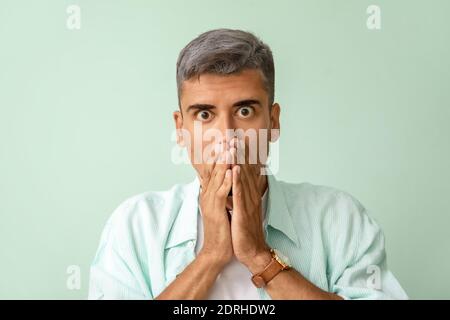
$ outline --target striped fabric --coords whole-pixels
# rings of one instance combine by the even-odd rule
[[[339,295],[346,299],[408,299],[406,294],[387,266],[383,232],[359,201],[347,193],[330,187],[314,185],[309,183],[292,184],[277,180],[273,175],[268,175],[269,192],[267,208],[266,241],[270,247],[278,249],[294,268],[310,281],[322,289]],[[200,184],[198,178],[188,184],[178,184],[165,192],[147,192],[127,199],[116,209],[108,220],[101,236],[100,243],[90,269],[89,299],[152,299],[160,294],[196,256],[198,201]],[[272,299],[262,287],[257,289],[260,299]]]

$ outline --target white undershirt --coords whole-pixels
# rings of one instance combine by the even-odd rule
[[[218,276],[213,286],[210,290],[207,299],[214,300],[235,300],[239,299],[244,300],[259,300],[260,298],[257,289],[251,280],[252,275],[250,271],[233,256],[232,260],[226,265]],[[198,231],[197,236],[197,241],[195,249],[197,255],[203,244],[203,223],[201,215],[201,210],[199,209],[197,228]],[[263,225],[266,225],[267,187],[262,199],[262,212],[264,219]]]

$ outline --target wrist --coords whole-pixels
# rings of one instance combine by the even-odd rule
[[[254,256],[254,258],[245,263],[244,263],[251,273],[254,274],[258,273],[264,270],[269,263],[270,263],[272,259],[272,255],[270,251],[270,248],[268,248]]]
[[[214,269],[216,269],[220,272],[228,262],[228,260],[226,260],[221,256],[213,253],[207,252],[201,250],[197,256],[197,260],[198,259],[209,266]]]

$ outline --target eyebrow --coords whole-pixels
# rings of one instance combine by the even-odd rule
[[[245,99],[247,100],[242,100],[234,103],[231,107],[238,107],[255,104],[256,105],[262,106],[260,101],[259,100],[251,99]],[[199,110],[208,110],[216,108],[216,106],[209,104],[193,104],[188,107],[186,111],[187,113],[194,109]]]

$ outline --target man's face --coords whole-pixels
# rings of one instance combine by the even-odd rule
[[[217,136],[206,139],[194,135],[199,132],[193,129],[200,126],[204,135],[209,129],[213,129],[221,133],[223,143],[228,143],[230,131],[240,129],[245,132],[252,131],[257,133],[257,146],[264,142],[267,147],[271,134],[270,129],[279,129],[279,119],[280,107],[275,103],[271,108],[268,104],[268,94],[264,87],[263,79],[259,70],[247,69],[237,74],[226,75],[208,74],[202,74],[199,78],[195,77],[183,82],[180,100],[180,111],[174,111],[174,117],[176,129],[182,129],[189,134],[190,141],[185,141],[192,164],[200,176],[210,167],[203,156],[207,150],[215,150],[211,145],[217,143]],[[202,154],[202,161],[194,161],[195,155],[194,148],[201,145],[202,151],[196,155]],[[250,146],[248,136],[244,139],[247,150]],[[265,129],[266,135],[259,135],[260,129]],[[252,153],[247,151],[245,161],[249,162],[248,156]],[[198,144],[194,143],[194,139],[202,139]],[[257,163],[261,164],[259,157]]]

